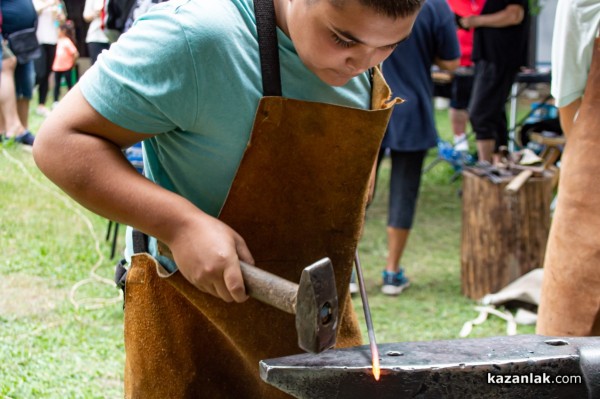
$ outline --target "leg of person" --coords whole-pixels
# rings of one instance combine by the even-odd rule
[[[0,95],[0,111],[4,125],[4,129],[8,138],[16,137],[24,133],[25,129],[21,123],[17,110],[17,105],[15,83],[15,71],[17,64],[16,57],[7,51],[3,51],[2,70],[1,74]]]
[[[473,72],[471,68],[461,68],[461,70],[455,74],[452,84],[452,94],[450,103],[449,114],[450,119],[454,135],[454,142],[455,150],[460,151],[468,152],[469,148],[466,131],[467,131],[467,124],[469,120],[469,115],[467,110],[472,89],[473,83]]]
[[[478,61],[475,67],[475,72],[472,96],[469,105],[469,111],[471,124],[476,133],[479,161],[492,162],[492,156],[500,145],[505,145],[507,141],[506,102],[518,69],[499,65],[485,61]]]
[[[25,136],[21,137],[24,144],[32,144],[34,137],[27,129],[28,127],[29,104],[33,94],[34,76],[34,70],[33,61],[23,64],[18,64],[15,71],[15,83],[17,103],[17,112],[22,125],[25,127]]]
[[[49,88],[49,77],[51,72],[51,68],[55,55],[57,45],[43,44],[41,45],[42,51],[42,56],[35,60],[35,69],[36,83],[38,87],[39,100],[38,102],[37,113],[42,116],[47,116],[49,112],[45,105]]]
[[[402,257],[410,232],[413,223],[419,191],[423,162],[427,151],[405,152],[391,151],[392,167],[390,182],[389,208],[387,234],[388,242],[388,253],[386,261],[386,267],[383,273],[383,280],[382,293],[389,295],[398,295],[409,285],[409,281],[404,275],[404,271],[400,266]]]
[[[484,161],[491,162],[496,140],[495,121],[499,112],[505,107],[505,98],[501,98],[498,94],[498,90],[500,86],[498,79],[497,69],[495,65],[483,60],[476,62],[474,73],[473,91],[469,104],[469,112],[471,124],[476,134],[478,155],[479,161]]]
[[[53,107],[58,103],[60,95],[60,91],[61,83],[63,75],[63,72],[54,71],[54,85],[53,92],[54,102]]]

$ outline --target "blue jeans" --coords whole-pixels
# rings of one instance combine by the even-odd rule
[[[35,77],[33,61],[29,61],[28,63],[24,64],[17,64],[15,71],[15,79],[16,95],[17,99],[23,98],[31,100],[33,93],[33,89]]]

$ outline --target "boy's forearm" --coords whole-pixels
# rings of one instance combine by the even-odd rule
[[[511,26],[521,23],[524,17],[524,11],[523,6],[511,4],[504,9],[495,13],[490,14],[474,15],[462,18],[460,21],[461,26],[467,29],[483,27],[499,28]]]

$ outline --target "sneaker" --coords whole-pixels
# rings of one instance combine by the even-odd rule
[[[383,294],[392,296],[399,295],[405,288],[409,287],[410,283],[408,279],[404,275],[404,270],[401,268],[397,273],[389,272],[386,270],[383,271],[383,285],[381,291]]]
[[[32,146],[34,142],[35,138],[35,137],[29,130],[25,130],[23,134],[14,137],[15,142],[17,142],[26,145]]]
[[[49,111],[45,106],[38,106],[36,110],[36,114],[43,117],[47,117],[50,113],[50,109]]]
[[[468,136],[464,133],[461,134],[457,136],[454,136],[454,150],[458,151],[459,152],[465,152],[465,153],[469,151],[469,146],[467,137]]]

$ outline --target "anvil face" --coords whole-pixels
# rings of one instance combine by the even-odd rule
[[[520,336],[421,342],[391,343],[379,345],[381,364],[381,381],[375,381],[372,374],[369,346],[364,346],[326,351],[318,355],[304,354],[260,361],[261,376],[264,381],[298,398],[348,399],[357,398],[484,398],[585,398],[598,391],[598,378],[590,382],[590,376],[599,370],[600,337],[578,338],[558,338],[529,335]],[[593,362],[580,362],[580,352],[582,348],[593,348]],[[546,382],[555,380],[556,376],[578,376],[578,382],[566,384]],[[500,379],[511,379],[512,383],[499,382]],[[517,377],[524,383],[514,383]],[[586,363],[587,372],[580,364]]]

